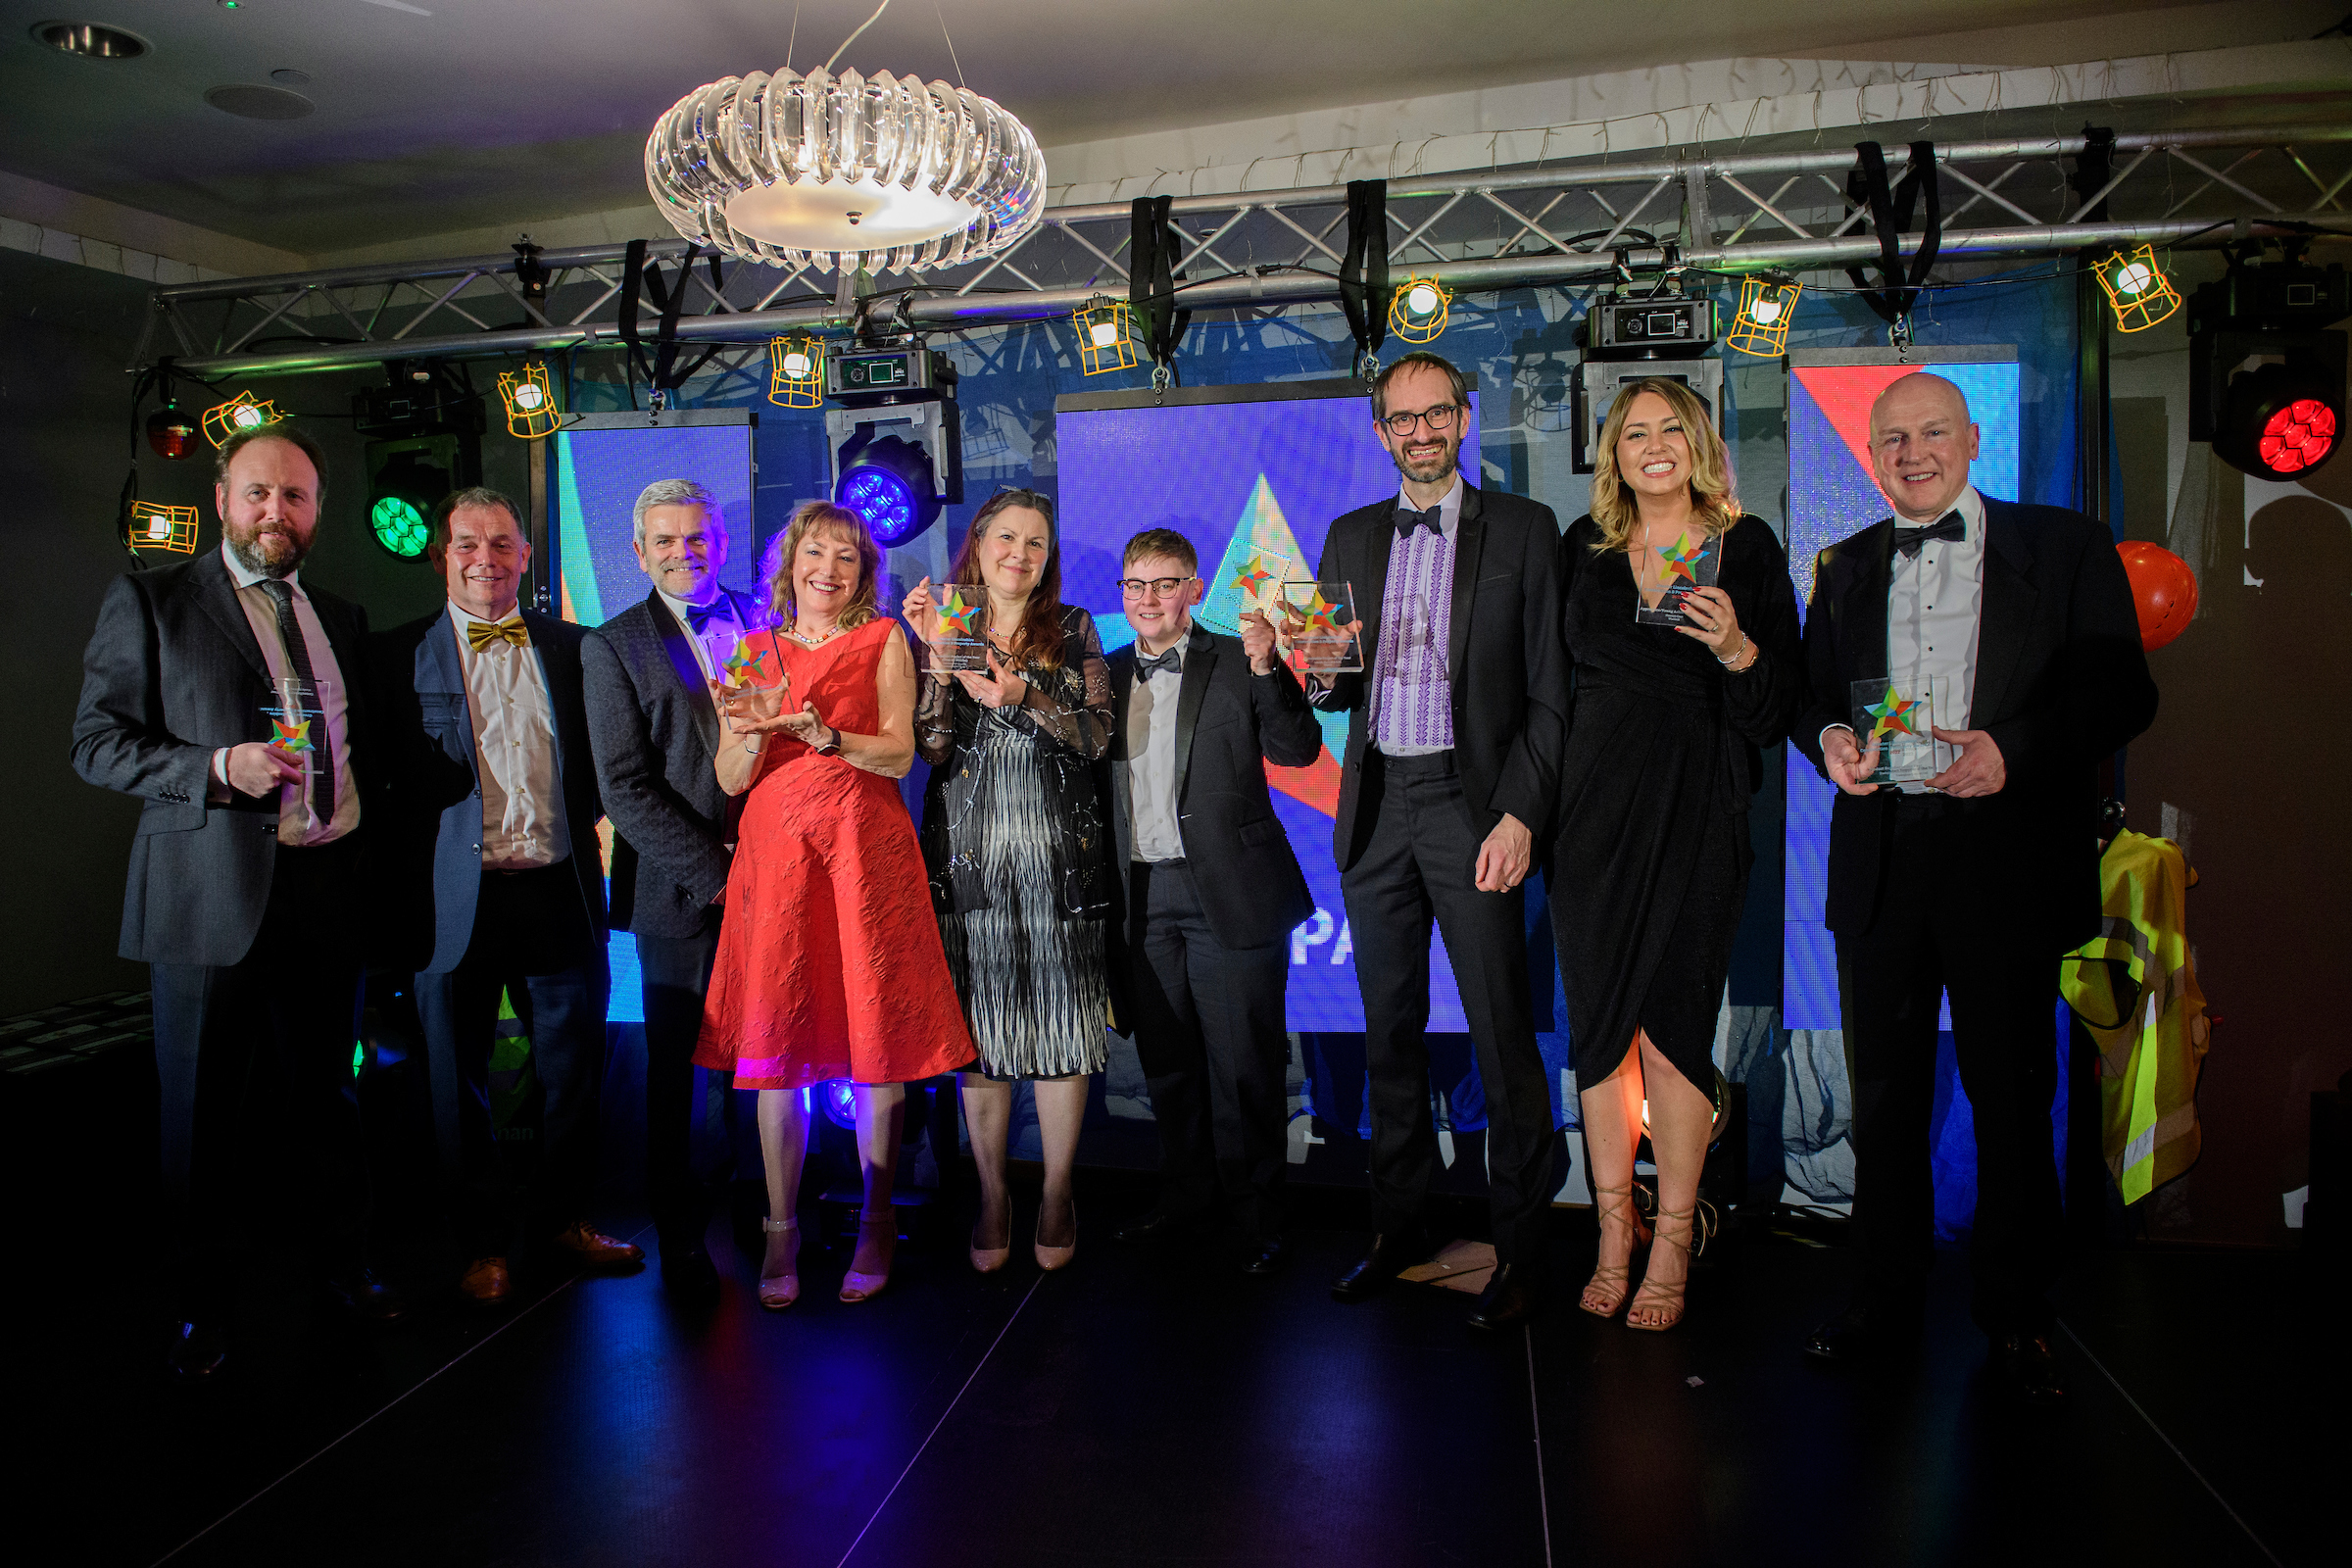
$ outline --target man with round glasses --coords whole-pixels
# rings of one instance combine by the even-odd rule
[[[1535,1036],[1522,888],[1539,837],[1548,831],[1567,710],[1567,668],[1559,640],[1558,525],[1548,507],[1469,484],[1456,469],[1468,416],[1468,383],[1446,359],[1414,351],[1388,367],[1371,386],[1375,433],[1401,475],[1400,491],[1332,522],[1317,577],[1349,586],[1361,624],[1362,670],[1316,681],[1313,701],[1350,715],[1334,836],[1364,1008],[1372,1120],[1370,1166],[1376,1235],[1367,1255],[1333,1285],[1338,1299],[1358,1300],[1429,1253],[1421,1217],[1437,1158],[1426,1037],[1432,918],[1443,935],[1468,1020],[1489,1115],[1488,1163],[1497,1267],[1469,1321],[1497,1329],[1529,1317],[1538,1303],[1554,1126],[1549,1087]]]

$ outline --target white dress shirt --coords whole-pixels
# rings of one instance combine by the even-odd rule
[[[360,825],[361,796],[349,764],[348,695],[333,649],[300,581],[298,568],[283,579],[292,590],[293,612],[304,641],[330,748],[335,783],[334,819],[323,824],[312,821],[307,784],[299,780],[279,786],[279,843],[296,847],[318,846],[343,837]],[[274,692],[295,676],[280,634],[275,599],[266,590],[267,575],[247,569],[224,542],[221,557],[267,666]],[[214,752],[211,803],[225,804],[232,794],[225,771],[229,747]]]
[[[1179,824],[1175,783],[1176,722],[1181,685],[1181,662],[1186,654],[1192,630],[1189,619],[1177,643],[1178,670],[1155,670],[1149,679],[1139,678],[1132,683],[1127,719],[1127,747],[1132,825],[1132,859],[1144,863],[1183,858],[1186,855]],[[1146,654],[1140,642],[1135,646],[1139,660]]]
[[[697,607],[662,590],[656,589],[662,600],[687,633],[687,637],[707,682],[716,678],[710,649],[706,644],[703,635],[696,632],[688,612]],[[735,628],[735,636],[738,641],[749,628],[743,626],[736,612],[733,598],[722,589],[710,608],[720,621]]]
[[[470,710],[483,820],[481,858],[484,869],[516,870],[553,864],[571,854],[562,810],[550,698],[537,650],[497,639],[477,653],[471,648],[466,628],[485,623],[453,604],[449,606]]]

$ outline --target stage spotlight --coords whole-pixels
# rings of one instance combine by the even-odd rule
[[[826,1117],[838,1128],[854,1132],[857,1127],[855,1086],[848,1080],[829,1080],[815,1087],[815,1096]]]
[[[1742,279],[1739,312],[1725,341],[1736,350],[1756,357],[1775,358],[1784,355],[1796,302],[1803,286],[1791,279],[1774,274],[1758,274]]]
[[[2227,392],[2214,444],[2216,453],[2236,467],[2256,476],[2281,480],[2295,478],[2326,463],[2339,443],[2344,411],[2341,376],[2332,383],[2310,368],[2288,364],[2268,364],[2232,381]]]
[[[2109,302],[2120,332],[2139,331],[2167,319],[2180,309],[2182,301],[2155,260],[2152,246],[2144,245],[2134,252],[2110,256],[2099,265],[2094,274]]]
[[[393,557],[412,561],[424,557],[428,540],[428,517],[441,499],[460,487],[455,478],[455,438],[443,435],[371,443],[367,454],[369,469],[369,525],[375,541]]]
[[[2301,264],[2302,241],[2289,240],[2280,261],[2265,261],[2259,241],[2240,248],[2224,278],[2199,286],[2189,302],[2190,377],[2189,439],[2210,442],[2216,456],[2253,477],[2274,481],[2301,479],[2333,457],[2344,436],[2347,334],[2328,325],[2352,314],[2352,290],[2341,263],[2322,268]]]
[[[232,398],[207,411],[202,421],[203,430],[213,446],[220,447],[235,433],[277,422],[284,416],[275,412],[272,402],[255,399],[249,392],[241,392]]]
[[[834,501],[862,517],[878,542],[886,549],[902,544],[926,529],[940,514],[931,456],[918,445],[900,436],[876,436],[868,428],[846,443],[839,452]]]
[[[170,461],[182,461],[188,457],[200,427],[173,402],[169,402],[150,415],[146,422],[146,436],[151,448],[159,456]]]
[[[918,343],[902,340],[880,345],[836,345],[826,350],[825,382],[829,398],[841,407],[827,409],[824,419],[832,455],[833,500],[860,515],[886,550],[906,543],[937,520],[943,506],[963,500],[959,423],[953,391],[957,375],[953,362]]]
[[[784,408],[815,408],[821,405],[823,393],[823,349],[820,340],[809,336],[777,336],[770,339],[768,349],[771,376],[767,401]]]
[[[172,506],[144,502],[131,502],[125,541],[134,549],[157,549],[191,555],[194,551],[199,512],[194,506]]]
[[[1127,301],[1099,296],[1073,312],[1073,319],[1077,327],[1083,371],[1090,375],[1133,368],[1137,363],[1129,330],[1129,307]]]
[[[1390,333],[1404,341],[1421,344],[1433,341],[1443,333],[1447,323],[1452,293],[1434,278],[1412,277],[1394,291],[1389,312]]]
[[[519,373],[503,371],[498,374],[498,388],[504,405],[511,434],[522,439],[538,439],[554,433],[561,423],[561,413],[557,409],[546,366],[537,362],[527,362]]]

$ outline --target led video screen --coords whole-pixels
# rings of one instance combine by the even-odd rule
[[[1800,608],[1810,600],[1814,559],[1821,550],[1890,514],[1890,508],[1872,475],[1868,432],[1869,407],[1883,389],[1902,375],[1925,368],[1960,386],[1980,432],[1980,448],[1970,477],[1981,494],[2003,500],[2018,499],[2020,479],[2020,367],[2011,347],[1969,350],[1912,351],[1910,364],[1849,363],[1877,358],[1867,352],[1824,351],[1793,354],[1788,394],[1788,561]],[[1835,792],[1794,745],[1788,748],[1783,1009],[1786,1028],[1834,1029],[1840,1027],[1834,941],[1823,925],[1830,817]]]
[[[1175,527],[1196,545],[1207,593],[1196,616],[1213,631],[1236,633],[1244,592],[1234,579],[1258,556],[1280,556],[1293,563],[1292,577],[1312,579],[1329,523],[1345,512],[1396,494],[1400,478],[1375,437],[1365,398],[1307,385],[1278,384],[1171,393],[1161,406],[1149,395],[1066,396],[1057,403],[1056,426],[1065,599],[1094,612],[1108,650],[1132,642],[1116,585],[1124,541],[1145,527]],[[1316,902],[1316,913],[1292,934],[1288,1019],[1295,1031],[1350,1032],[1364,1027],[1352,945],[1331,849],[1346,715],[1326,715],[1324,755],[1306,769],[1268,768],[1275,806]],[[1457,1034],[1468,1030],[1441,941],[1433,941],[1431,1030]],[[1475,392],[1464,451],[1479,450]]]

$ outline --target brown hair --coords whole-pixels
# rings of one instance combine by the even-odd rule
[[[792,598],[792,564],[805,539],[814,530],[827,529],[846,534],[858,550],[859,577],[837,622],[845,630],[861,626],[875,617],[878,575],[883,564],[882,552],[862,518],[857,513],[822,499],[804,502],[793,511],[786,527],[769,547],[763,564],[763,577],[770,612],[789,628],[797,612]]]
[[[1061,566],[1053,501],[1039,492],[1024,488],[1008,488],[998,491],[975,513],[950,572],[950,580],[958,585],[984,588],[978,556],[978,544],[989,523],[1001,513],[1016,507],[1036,511],[1046,519],[1052,541],[1049,559],[1029,598],[1022,624],[1011,641],[1008,652],[1015,661],[1025,656],[1042,668],[1058,667],[1064,654],[1064,631],[1060,604]]]
[[[452,535],[452,518],[456,510],[466,506],[499,507],[507,511],[519,531],[527,535],[527,527],[516,503],[503,493],[487,487],[475,486],[457,491],[447,496],[433,508],[428,522],[428,550],[447,551]]]
[[[1741,515],[1726,448],[1702,401],[1683,381],[1652,377],[1626,383],[1614,399],[1595,447],[1590,512],[1603,538],[1598,550],[1626,550],[1639,514],[1633,491],[1618,471],[1615,451],[1635,399],[1646,392],[1663,398],[1681,424],[1691,453],[1690,489],[1695,520],[1711,534],[1721,535]]]
[[[1191,573],[1198,574],[1199,561],[1196,549],[1188,537],[1176,530],[1168,528],[1152,528],[1137,533],[1125,545],[1122,557],[1122,566],[1132,566],[1137,561],[1153,556],[1165,556],[1181,562]]]
[[[327,479],[327,466],[321,448],[309,433],[289,421],[280,420],[272,423],[236,429],[220,445],[216,453],[215,469],[217,481],[225,484],[231,460],[242,449],[258,441],[281,440],[297,448],[311,463],[318,477],[318,499],[322,501]]]
[[[1463,374],[1450,361],[1430,351],[1416,350],[1406,354],[1382,369],[1372,382],[1370,392],[1372,411],[1376,419],[1385,418],[1388,388],[1393,379],[1409,368],[1418,367],[1435,369],[1446,377],[1450,387],[1452,404],[1466,407],[1469,400],[1468,384]]]

